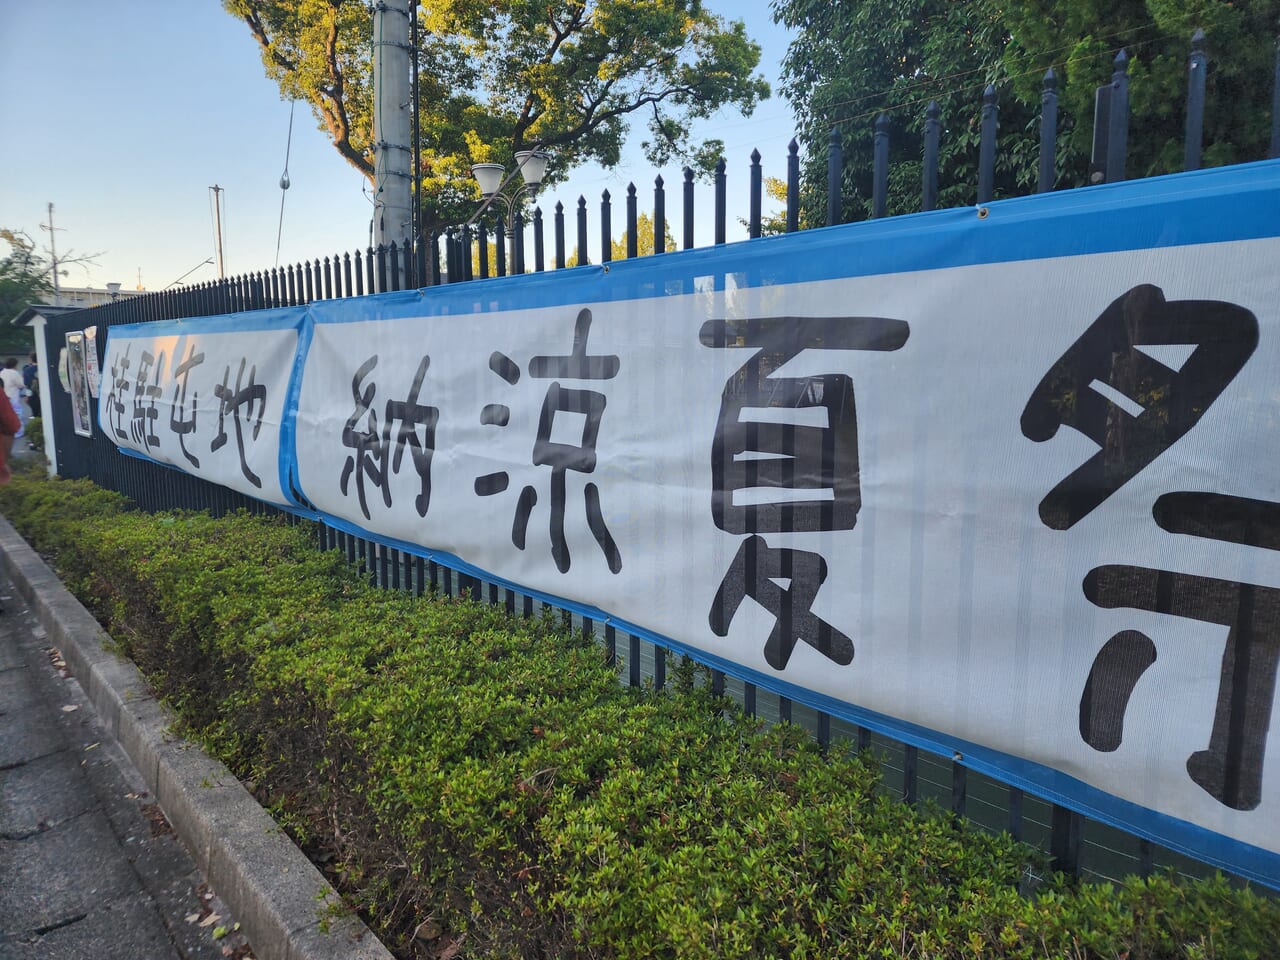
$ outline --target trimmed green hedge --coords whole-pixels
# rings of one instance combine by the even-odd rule
[[[1280,904],[1220,878],[1192,883],[1161,876],[1115,885],[1071,885],[1058,876],[1029,900],[1016,887],[1026,867],[1043,868],[1038,852],[876,795],[876,766],[835,750],[823,756],[802,731],[786,725],[765,729],[710,693],[687,662],[675,670],[674,690],[661,694],[622,687],[596,644],[560,630],[558,621],[513,619],[495,607],[445,599],[419,599],[371,587],[336,554],[315,550],[313,528],[238,515],[216,520],[202,514],[145,515],[89,484],[20,476],[0,493],[0,508],[60,572],[204,743],[244,778],[399,955],[490,957],[733,957],[1268,958],[1280,954]]]

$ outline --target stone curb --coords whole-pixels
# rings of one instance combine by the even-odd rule
[[[113,652],[111,638],[4,517],[0,517],[0,564],[18,591],[24,596],[108,729],[136,766],[182,842],[211,885],[234,914],[259,960],[393,960],[390,952],[355,915],[348,911],[335,890],[223,764],[168,731],[172,716],[154,697],[133,663]]]

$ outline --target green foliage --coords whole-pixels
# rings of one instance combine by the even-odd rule
[[[609,167],[617,164],[632,115],[647,117],[646,153],[656,163],[699,154],[699,147],[688,142],[689,123],[729,105],[749,114],[770,88],[754,71],[760,55],[740,21],[728,22],[705,9],[700,0],[535,0],[433,0],[419,9],[420,154],[423,168],[423,221],[428,229],[463,221],[473,210],[479,194],[470,174],[471,162],[510,163],[515,152],[541,144],[555,155],[547,182],[552,183],[588,159]],[[345,159],[372,178],[372,5],[364,0],[224,0],[224,9],[245,22],[260,45],[267,74],[279,84],[283,97],[307,101]]]
[[[376,590],[337,554],[316,551],[310,527],[240,515],[144,514],[86,483],[40,480],[32,474],[0,490],[0,507],[57,566],[198,736],[244,779],[402,956],[681,958],[827,957],[1178,958],[1274,956],[1280,943],[1280,905],[1220,879],[1191,884],[1164,877],[1076,887],[1053,877],[1033,900],[1018,896],[1017,880],[1040,856],[1003,836],[988,836],[884,798],[876,790],[876,765],[834,749],[825,755],[795,726],[765,729],[710,692],[688,660],[676,665],[666,694],[624,688],[594,642],[563,630],[560,618],[514,619],[487,605]]]
[[[654,221],[651,213],[640,211],[637,215],[637,257],[652,256],[655,252]],[[623,260],[628,258],[628,231],[624,229],[618,239],[610,238],[611,256],[612,260]],[[664,252],[673,252],[677,250],[677,244],[668,222],[664,220]],[[576,245],[566,258],[566,266],[571,267],[579,265],[580,261],[579,251]]]
[[[936,98],[942,121],[938,206],[957,206],[975,202],[981,97],[988,83],[998,90],[1000,119],[995,188],[996,197],[1034,192],[1038,177],[1040,101],[1045,71],[1053,67],[1060,96],[1056,187],[1076,187],[1087,183],[1092,140],[1094,89],[1111,80],[1116,52],[1124,47],[1130,58],[1129,178],[1182,170],[1188,55],[1192,33],[1199,27],[1207,34],[1208,65],[1203,164],[1209,166],[1259,159],[1266,155],[1279,0],[1072,0],[1066,3],[1043,0],[975,0],[964,5],[943,0],[873,0],[834,4],[819,0],[777,0],[775,18],[798,32],[784,62],[782,89],[797,110],[799,138],[806,150],[802,210],[807,226],[825,223],[827,138],[839,126],[845,155],[843,218],[850,221],[871,216],[873,121],[884,110],[891,123],[890,215],[919,209],[925,107]]]
[[[43,417],[32,417],[25,422],[24,427],[24,437],[32,448],[38,451],[42,451],[44,447]]]
[[[0,238],[8,242],[10,251],[0,262],[0,353],[27,353],[34,348],[31,329],[14,327],[9,323],[32,303],[42,301],[51,290],[47,276],[49,264],[35,251],[33,242],[22,232],[0,228]]]

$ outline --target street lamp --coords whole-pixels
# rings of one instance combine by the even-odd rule
[[[469,226],[475,222],[495,200],[501,200],[507,214],[508,254],[508,273],[515,270],[515,244],[514,215],[521,199],[526,195],[536,195],[545,176],[550,154],[539,149],[515,152],[516,169],[508,173],[503,165],[495,163],[476,163],[471,168],[485,201],[465,225]],[[519,172],[524,182],[519,188],[509,195],[502,192]]]

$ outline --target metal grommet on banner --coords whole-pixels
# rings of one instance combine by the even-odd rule
[[[605,263],[607,264],[602,264],[603,273],[608,274],[610,269],[609,264]]]
[[[978,207],[977,214],[979,219],[986,219],[989,215],[989,208],[985,207]]]

